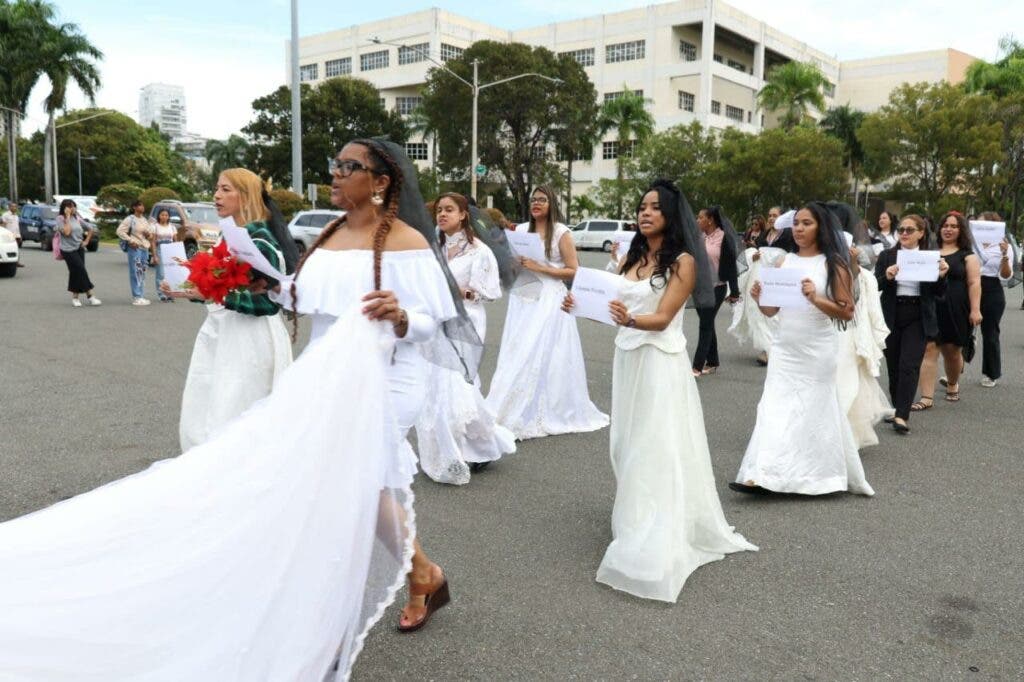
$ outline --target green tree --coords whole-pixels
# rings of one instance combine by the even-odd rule
[[[999,124],[987,120],[992,103],[988,96],[968,94],[961,88],[945,83],[933,84],[903,84],[891,93],[888,104],[864,119],[859,135],[865,151],[865,169],[873,179],[892,178],[892,198],[919,203],[931,211],[945,195],[952,193],[963,195],[967,204],[982,191],[992,169],[1002,158],[1000,145],[1001,133]]]
[[[270,190],[270,195],[280,210],[286,220],[290,220],[296,213],[304,208],[305,204],[305,198],[289,189],[283,188]]]
[[[143,192],[142,188],[137,185],[129,183],[118,183],[101,187],[97,193],[97,204],[108,207],[117,213],[127,213],[132,202],[139,198]]]
[[[44,40],[39,44],[37,53],[40,66],[50,82],[50,91],[44,102],[44,109],[49,117],[44,139],[43,167],[47,203],[52,201],[54,184],[52,174],[53,162],[51,157],[53,128],[56,112],[66,106],[68,88],[73,82],[93,104],[95,95],[100,83],[99,71],[94,61],[103,58],[103,53],[90,43],[75,24],[50,25],[44,32]]]
[[[566,221],[571,223],[575,214],[572,195],[573,167],[577,160],[592,160],[594,146],[599,142],[602,133],[599,123],[600,108],[595,97],[577,99],[563,103],[559,111],[561,119],[554,134],[554,141],[559,156],[565,159],[566,168],[565,175],[566,194],[564,204]],[[562,55],[559,60],[568,60],[562,72],[563,83],[559,86],[573,90],[586,91],[590,85],[589,79],[583,69],[574,67],[575,61],[570,55]]]
[[[167,187],[155,186],[146,189],[137,197],[143,204],[147,212],[151,210],[158,202],[166,200],[181,200],[180,195],[172,189]]]
[[[808,115],[809,108],[813,107],[820,111],[825,110],[825,102],[822,91],[828,81],[817,67],[808,63],[791,61],[773,68],[768,72],[765,85],[758,94],[758,105],[769,112],[781,112],[780,123],[784,129],[792,129],[801,123]]]
[[[843,162],[849,171],[853,183],[854,205],[859,205],[859,179],[864,160],[864,151],[858,135],[860,126],[863,122],[865,115],[863,111],[857,110],[847,104],[830,108],[819,124],[826,133],[840,141],[843,146]]]
[[[991,110],[991,120],[999,123],[1002,131],[1001,146],[1004,158],[1000,164],[993,186],[993,195],[987,199],[988,207],[996,208],[1008,216],[1008,223],[1015,228],[1018,224],[1024,196],[1024,44],[1010,36],[1006,36],[1000,42],[1001,58],[993,63],[977,61],[969,66],[964,85],[968,92],[987,94],[994,98],[994,104]]]
[[[632,176],[640,179],[634,188],[637,193],[643,189],[640,185],[658,178],[666,178],[676,182],[693,206],[709,205],[716,202],[714,188],[709,186],[707,171],[718,159],[718,139],[716,133],[696,122],[685,125],[679,125],[655,134],[640,146],[630,166],[629,172]]]
[[[406,122],[410,135],[420,135],[424,141],[431,140],[431,170],[427,173],[420,173],[421,191],[424,197],[435,197],[439,192],[439,183],[440,179],[437,171],[438,149],[437,131],[430,118],[426,115],[421,107],[417,107],[406,117]]]
[[[717,160],[706,169],[707,193],[703,203],[712,200],[722,205],[726,213],[738,226],[754,213],[762,213],[771,205],[796,206],[813,199],[828,199],[841,196],[847,184],[847,173],[842,161],[842,144],[816,128],[800,126],[788,131],[779,128],[767,130],[755,136],[730,127],[722,132]]]
[[[406,124],[397,113],[386,111],[381,103],[379,91],[367,81],[350,77],[330,78],[314,87],[302,83],[300,91],[302,111],[301,122],[303,169],[303,183],[320,183],[328,178],[328,163],[344,145],[354,139],[384,135],[402,145],[408,136]],[[241,131],[252,139],[246,155],[246,165],[267,178],[291,182],[291,95],[288,86],[282,86],[273,92],[253,101],[254,119]]]
[[[622,95],[605,102],[601,107],[597,124],[597,128],[602,136],[614,129],[617,133],[616,180],[620,188],[620,197],[617,203],[616,215],[621,216],[623,211],[623,200],[626,189],[623,183],[628,160],[634,153],[634,146],[642,145],[654,134],[655,126],[654,117],[646,110],[646,101],[643,97],[631,92],[624,83]]]
[[[486,84],[528,73],[534,73],[561,80],[560,85],[541,78],[528,77],[483,90],[479,97],[478,115],[480,136],[478,149],[481,163],[495,170],[506,185],[515,205],[515,214],[527,215],[530,190],[541,181],[556,181],[562,173],[551,161],[559,132],[566,124],[565,112],[572,111],[583,102],[596,102],[596,92],[580,65],[573,60],[559,58],[547,48],[485,40],[473,43],[459,58],[447,61],[446,67],[467,82],[472,82],[473,60],[479,60],[479,81]],[[431,69],[422,92],[424,112],[437,130],[440,154],[439,167],[442,175],[458,181],[468,191],[472,103],[472,89],[444,69]]]
[[[77,153],[96,158],[82,161],[83,191],[87,194],[94,194],[104,185],[128,182],[144,187],[167,186],[177,190],[181,182],[175,171],[176,157],[156,131],[143,127],[124,114],[102,109],[74,110],[57,119],[57,125],[84,119],[79,123],[62,128],[59,136],[57,153],[60,176],[67,183],[77,183],[78,172]],[[110,112],[105,115],[93,118],[88,118],[99,112]]]
[[[211,174],[214,179],[226,168],[242,167],[244,165],[249,143],[242,137],[236,134],[232,134],[225,140],[208,140],[205,146],[204,155],[211,165]]]

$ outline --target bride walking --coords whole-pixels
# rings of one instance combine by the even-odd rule
[[[410,567],[410,598],[398,624],[404,631],[418,628],[448,600],[447,580],[414,541],[411,482],[415,464],[401,437],[423,402],[421,349],[432,343],[438,329],[465,324],[442,267],[422,233],[434,230],[416,189],[413,167],[396,144],[367,140],[347,144],[334,164],[331,202],[347,211],[346,217],[326,230],[298,270],[294,287],[282,285],[281,301],[313,316],[313,338],[301,356],[279,378],[272,393],[196,447],[178,457],[43,510],[0,525],[0,679],[43,681],[100,680],[208,681],[289,680],[346,680],[368,630],[392,601]]]
[[[763,393],[757,409],[756,424],[736,478],[729,487],[740,492],[768,491],[814,495],[843,491],[874,495],[866,480],[850,424],[840,405],[836,382],[839,335],[835,320],[848,321],[854,317],[854,300],[848,247],[836,217],[821,202],[811,202],[795,214],[792,236],[799,252],[788,254],[780,267],[803,269],[802,292],[810,305],[804,308],[761,307],[766,316],[779,316],[778,333],[770,355]],[[761,285],[756,281],[750,294],[760,303]]]
[[[478,377],[470,384],[458,371],[435,365],[430,368],[427,393],[430,397],[416,424],[418,452],[422,469],[433,481],[459,485],[470,482],[470,472],[478,470],[516,450],[514,434],[495,422],[494,415],[487,407],[480,391]],[[446,192],[435,201],[435,218],[440,231],[439,239],[468,314],[481,341],[486,335],[486,317],[485,302],[499,299],[502,294],[498,263],[494,253],[474,231],[471,225],[469,204],[464,195]]]
[[[701,565],[724,558],[724,554],[758,549],[733,530],[725,519],[716,490],[698,390],[689,366],[683,329],[683,306],[692,293],[697,306],[715,302],[711,270],[692,212],[679,190],[668,181],[658,180],[645,192],[637,210],[639,229],[622,264],[621,299],[610,303],[611,313],[619,328],[615,343],[610,453],[617,484],[612,519],[612,540],[597,572],[597,581],[642,598],[675,602],[688,576]],[[569,311],[574,301],[569,293],[562,306]]]
[[[529,222],[518,225],[516,231],[538,233],[544,246],[546,259],[543,263],[522,257],[523,267],[537,275],[543,284],[538,300],[530,300],[514,291],[510,296],[497,364],[486,403],[495,412],[498,423],[511,430],[518,440],[568,433],[594,431],[608,425],[608,418],[590,401],[581,344],[575,318],[560,311],[559,306],[567,290],[564,282],[572,280],[578,265],[577,255],[569,228],[560,222],[560,214],[555,193],[542,185],[534,191],[531,200]]]

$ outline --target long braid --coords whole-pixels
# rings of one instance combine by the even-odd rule
[[[399,165],[383,146],[375,144],[371,141],[357,141],[367,147],[372,156],[376,156],[387,169],[387,174],[391,179],[385,199],[386,208],[381,220],[380,224],[374,234],[373,249],[373,264],[374,290],[380,290],[382,285],[381,281],[382,261],[385,241],[391,229],[398,212],[399,197],[404,178]]]

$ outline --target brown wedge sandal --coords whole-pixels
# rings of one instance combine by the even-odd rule
[[[424,605],[420,607],[412,607],[406,606],[402,611],[397,630],[402,633],[409,633],[414,632],[424,627],[435,612],[450,602],[450,596],[448,582],[441,568],[437,567],[440,572],[440,581],[434,581],[424,584],[419,584],[409,581],[409,596],[424,596]],[[402,616],[409,620],[409,624],[403,624],[401,620]],[[415,618],[409,611],[418,614]]]
[[[946,388],[946,393],[945,400],[949,402],[958,402],[960,399],[960,394],[959,387],[958,383],[956,384],[948,384]]]
[[[922,396],[920,400],[912,404],[910,408],[911,412],[921,412],[930,409],[934,406],[934,401],[932,396]],[[924,400],[930,401],[924,404]]]

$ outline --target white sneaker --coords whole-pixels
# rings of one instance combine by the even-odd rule
[[[984,375],[980,383],[982,387],[991,388],[997,386],[997,381],[990,378]]]
[[[98,306],[102,305],[102,301],[96,297],[94,296],[89,298],[90,304],[93,306]]]
[[[73,297],[72,302],[73,307],[82,307],[83,304],[81,302],[78,298],[74,298]]]
[[[151,302],[147,299],[139,297],[133,300],[132,305],[137,306],[145,306],[150,305]]]

